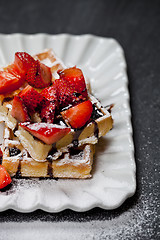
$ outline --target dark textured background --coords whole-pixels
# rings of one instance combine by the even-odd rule
[[[107,211],[97,208],[84,213],[78,213],[68,210],[54,214],[46,213],[40,210],[27,214],[17,213],[11,210],[0,213],[0,224],[4,221],[28,221],[32,220],[55,221],[80,221],[105,220],[116,219],[125,212],[130,211],[134,212],[137,207],[141,208],[144,204],[146,197],[150,214],[147,220],[145,215],[144,231],[135,231],[136,239],[158,239],[158,212],[159,204],[158,200],[159,196],[159,185],[158,175],[159,169],[160,125],[160,33],[160,1],[156,0],[148,1],[142,1],[112,0],[108,1],[104,0],[80,0],[82,1],[67,0],[23,1],[6,1],[0,0],[0,33],[38,33],[40,32],[54,34],[61,33],[82,34],[89,33],[105,37],[112,37],[119,41],[124,50],[128,67],[129,85],[131,100],[132,120],[134,132],[135,153],[137,169],[137,190],[135,195],[129,199],[118,209],[111,211]],[[106,231],[106,238],[102,238],[107,240],[107,228]],[[146,215],[145,210],[142,214]]]

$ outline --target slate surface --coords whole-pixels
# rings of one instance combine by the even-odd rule
[[[137,190],[135,195],[129,199],[118,209],[111,211],[107,211],[97,208],[84,213],[78,213],[68,210],[56,214],[46,213],[40,210],[27,214],[17,213],[11,209],[0,213],[0,225],[5,222],[27,222],[39,220],[45,222],[78,222],[89,223],[92,227],[97,219],[100,224],[106,222],[106,228],[104,227],[97,229],[97,234],[95,238],[89,234],[85,236],[85,229],[84,226],[83,239],[158,239],[160,232],[158,224],[159,204],[159,174],[160,118],[160,35],[160,1],[147,1],[107,0],[90,0],[73,1],[75,0],[39,1],[34,0],[30,1],[7,1],[0,0],[0,33],[37,33],[41,32],[53,34],[61,33],[82,34],[90,33],[96,35],[115,38],[123,46],[128,67],[129,87],[131,99],[132,120],[134,132],[135,153],[137,169]],[[109,222],[114,222],[116,234],[113,234],[114,228],[107,227]],[[124,227],[124,231],[120,226],[123,221]],[[1,227],[0,230],[0,239],[4,239],[1,234]],[[128,224],[125,220],[130,222],[129,226]]]

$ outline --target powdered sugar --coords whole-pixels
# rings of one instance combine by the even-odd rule
[[[156,210],[152,205],[152,212],[150,207],[151,203],[155,204],[156,199],[154,199],[152,195],[142,194],[138,201],[138,203],[127,211],[123,212],[117,217],[106,220],[100,220],[86,221],[86,220],[79,222],[72,221],[50,222],[47,221],[47,217],[44,213],[44,218],[41,218],[42,221],[33,221],[30,218],[30,222],[13,222],[1,223],[0,234],[0,240],[5,239],[11,240],[15,240],[22,239],[22,233],[23,235],[23,240],[34,239],[41,239],[46,240],[50,239],[59,240],[59,239],[64,240],[72,239],[73,240],[79,240],[83,239],[88,240],[95,240],[99,239],[104,240],[129,240],[134,239],[138,240],[143,239],[158,239],[159,233],[155,233],[154,226],[157,219]]]

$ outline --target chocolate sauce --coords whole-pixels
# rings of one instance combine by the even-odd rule
[[[48,174],[50,178],[53,178],[53,172],[52,163],[52,159],[51,158],[47,158],[48,163],[47,176]]]
[[[14,98],[12,97],[7,97],[3,99],[2,104],[6,102],[8,102],[12,100]]]
[[[0,193],[3,192],[1,193],[5,193],[5,195],[8,195],[13,193],[15,191],[11,190],[13,191],[9,191],[12,189],[13,185],[13,183],[11,183],[2,189],[0,189]]]
[[[73,143],[73,147],[78,147],[79,142],[78,139],[81,133],[84,128],[80,128],[82,129],[75,129],[75,131],[72,142]]]
[[[21,178],[21,162],[23,158],[22,155],[19,159],[19,163],[17,171],[15,177],[17,178]]]
[[[50,150],[46,159],[49,161],[52,161],[52,157],[56,152],[57,151],[56,147],[56,143],[55,142],[52,146],[51,150]]]
[[[114,106],[114,104],[109,104],[111,105],[107,105],[103,108],[106,108],[109,113],[111,113],[111,111]]]
[[[83,151],[79,149],[75,148],[70,148],[69,151],[70,155],[73,156],[80,154],[82,152],[83,154]]]
[[[10,157],[18,155],[21,151],[17,148],[15,147],[11,148],[9,148],[9,153]]]
[[[93,104],[93,109],[91,117],[91,119],[95,120],[103,116],[103,113],[99,110],[95,104]]]
[[[3,154],[1,150],[1,147],[0,149],[0,166],[2,164]]]
[[[94,123],[94,135],[97,139],[99,135],[99,130],[97,122],[93,120],[92,122]]]

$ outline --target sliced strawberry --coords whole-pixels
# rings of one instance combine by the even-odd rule
[[[41,93],[44,97],[48,100],[49,104],[46,104],[42,109],[41,113],[41,117],[42,121],[49,123],[53,123],[56,109],[58,109],[58,102],[57,93],[57,89],[55,85],[52,86],[44,89],[43,89]]]
[[[22,100],[19,96],[14,96],[13,102],[12,105],[11,115],[19,121],[22,122],[30,121],[30,118],[28,114],[27,109]]]
[[[4,188],[5,187],[11,183],[12,182],[11,178],[9,174],[6,170],[1,164],[0,166],[0,189]]]
[[[39,72],[41,82],[38,84],[41,84],[41,86],[37,88],[42,88],[47,87],[51,85],[51,81],[52,77],[51,68],[47,66],[39,61],[38,60],[39,65],[38,63],[38,74]]]
[[[56,79],[53,84],[57,87],[57,94],[60,108],[62,109],[66,107],[71,104],[72,105],[74,105],[78,103],[86,100],[87,99],[80,94],[75,91],[73,87],[69,85],[69,84],[66,80],[62,79]]]
[[[56,85],[52,85],[54,86],[48,87],[43,89],[41,93],[47,100],[57,102],[58,101],[57,96],[57,90]]]
[[[43,122],[52,123],[54,122],[55,113],[56,109],[56,104],[53,102],[49,102],[49,104],[48,104],[44,107],[42,108],[41,112],[40,116],[41,114],[41,118]]]
[[[11,64],[4,68],[4,70],[14,75],[15,76],[20,77],[20,73],[19,70],[15,64],[13,64],[15,63]]]
[[[26,123],[21,123],[20,126],[24,128],[24,129],[28,131],[34,136],[41,140],[45,143],[48,144],[52,144],[58,141],[62,138],[68,133],[69,133],[71,129],[67,127],[60,126],[55,124],[43,123],[32,123],[34,124]]]
[[[24,84],[24,80],[21,76],[17,75],[16,76],[10,73],[11,72],[4,71],[0,71],[0,94],[3,94],[10,93],[15,90],[22,86],[23,82]]]
[[[81,70],[81,69],[74,67],[70,68],[69,68],[62,71],[59,71],[58,73],[60,77],[60,78],[64,79],[69,82],[69,83],[74,89],[76,91],[81,94],[85,97],[87,98],[88,94],[87,95],[87,90],[86,85],[83,74]]]
[[[37,111],[40,112],[41,109],[43,105],[46,105],[47,99],[46,99],[38,92],[30,86],[29,85],[23,89],[19,94],[19,95],[23,101],[23,102],[27,108],[29,113],[31,114]]]
[[[32,56],[25,52],[16,52],[15,54],[15,58],[14,63],[15,65],[18,69],[21,74],[21,75],[25,75],[27,73],[28,69],[30,69],[35,63],[36,62]]]
[[[73,107],[61,112],[61,116],[62,115],[64,119],[66,119],[73,128],[80,128],[85,125],[86,122],[90,119],[93,109],[92,104],[90,100],[85,101]]]
[[[26,80],[30,85],[36,88],[43,88],[48,87],[51,83],[52,76],[50,68],[43,64],[37,60],[35,64],[27,71]]]

